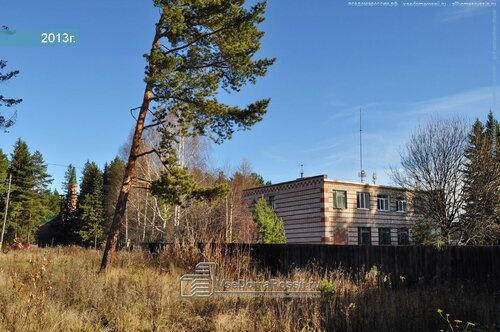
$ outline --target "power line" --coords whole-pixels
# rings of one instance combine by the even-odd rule
[[[38,187],[39,185],[40,184],[36,182],[38,181],[30,181],[23,179],[25,178],[12,177],[13,186],[20,184],[30,185],[34,187]],[[4,182],[0,182],[1,183],[7,184],[8,183],[8,179],[4,179],[6,180]],[[48,182],[47,185],[49,184]]]
[[[14,177],[13,175],[12,179],[13,179],[15,184],[20,183],[28,184],[32,184],[32,182],[28,181],[26,181],[24,177]],[[46,163],[46,165],[56,166],[61,167],[69,167],[70,165],[66,165],[54,163]],[[72,164],[71,164],[72,167],[80,169],[84,169],[84,167],[76,166]],[[4,179],[5,183],[8,183],[8,178]]]
[[[53,163],[45,163],[48,165],[62,167],[69,167],[70,165],[66,165]],[[72,164],[71,164],[71,166],[79,169],[83,169],[85,167],[76,166]]]

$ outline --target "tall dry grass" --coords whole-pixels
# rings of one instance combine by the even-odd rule
[[[391,286],[375,268],[356,277],[339,269],[318,275],[314,268],[293,271],[290,276],[271,276],[293,280],[320,279],[322,285],[322,298],[232,298],[184,299],[179,296],[179,277],[185,273],[192,273],[196,264],[201,261],[215,261],[218,265],[218,276],[232,281],[242,277],[257,280],[270,278],[271,274],[254,266],[246,252],[227,253],[216,247],[200,250],[196,247],[180,245],[154,255],[143,252],[120,252],[112,270],[106,275],[97,274],[102,252],[74,247],[35,249],[0,255],[0,330],[5,331],[389,331],[438,331],[447,327],[435,310],[442,309],[454,318],[473,322],[483,330],[494,331],[500,329],[498,321],[500,311],[499,294],[478,287],[474,289],[418,286],[408,288]]]

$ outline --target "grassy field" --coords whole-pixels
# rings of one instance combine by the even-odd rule
[[[216,261],[220,268],[220,276],[232,281],[242,277],[262,279],[271,277],[254,267],[247,256],[243,254],[228,258],[216,253],[211,257],[202,257],[194,248],[182,248],[156,255],[141,252],[119,253],[113,269],[103,276],[97,273],[101,255],[100,251],[71,247],[18,251],[0,255],[0,331],[417,331],[462,330],[468,321],[476,324],[468,330],[499,331],[500,302],[499,293],[479,287],[414,285],[408,287],[388,284],[376,269],[354,276],[336,270],[319,276],[313,270],[293,272],[287,279],[315,279],[321,281],[322,296],[318,298],[283,299],[279,298],[233,298],[184,299],[179,296],[179,278],[183,273],[193,273],[195,264],[201,260]],[[438,312],[439,308],[450,315],[451,328]],[[455,323],[456,318],[463,323]]]

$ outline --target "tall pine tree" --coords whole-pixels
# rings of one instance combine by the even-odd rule
[[[7,128],[13,125],[15,120],[15,111],[9,116],[4,115],[2,114],[5,108],[10,108],[22,102],[22,99],[10,98],[4,97],[0,92],[0,130]],[[7,65],[6,61],[0,59],[0,83],[6,82],[15,77],[19,74],[18,70],[4,72],[4,70]],[[6,27],[1,28],[5,29]]]
[[[170,127],[165,133],[161,148],[173,149],[181,137],[201,135],[209,137],[218,143],[230,138],[235,130],[246,130],[263,118],[269,103],[268,99],[256,101],[243,108],[223,104],[216,98],[221,89],[228,91],[238,91],[248,83],[255,83],[258,77],[264,76],[274,59],[254,59],[260,47],[260,41],[264,34],[258,27],[264,20],[266,2],[258,2],[251,6],[245,6],[245,0],[220,1],[216,0],[197,1],[185,0],[155,0],[154,5],[160,9],[160,16],[156,25],[150,52],[146,57],[147,61],[144,96],[138,113],[129,156],[111,228],[109,232],[101,265],[101,272],[111,265],[120,235],[120,229],[125,214],[129,192],[134,178],[137,159],[147,152],[141,152],[141,142],[146,123],[146,117],[151,110],[155,118],[149,126],[164,125]],[[157,186],[157,194],[171,196],[167,193],[172,189],[171,182],[173,175],[187,176],[184,168],[174,154],[169,153],[163,160],[167,170]],[[191,190],[191,181],[186,177],[186,182],[182,184],[174,181],[174,185]]]

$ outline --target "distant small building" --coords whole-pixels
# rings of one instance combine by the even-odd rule
[[[413,225],[420,217],[414,210],[413,197],[412,193],[396,187],[333,180],[327,179],[327,175],[321,175],[245,190],[243,199],[250,205],[254,204],[260,197],[264,197],[268,203],[283,220],[288,243],[360,244],[373,245],[402,245],[409,244]]]

